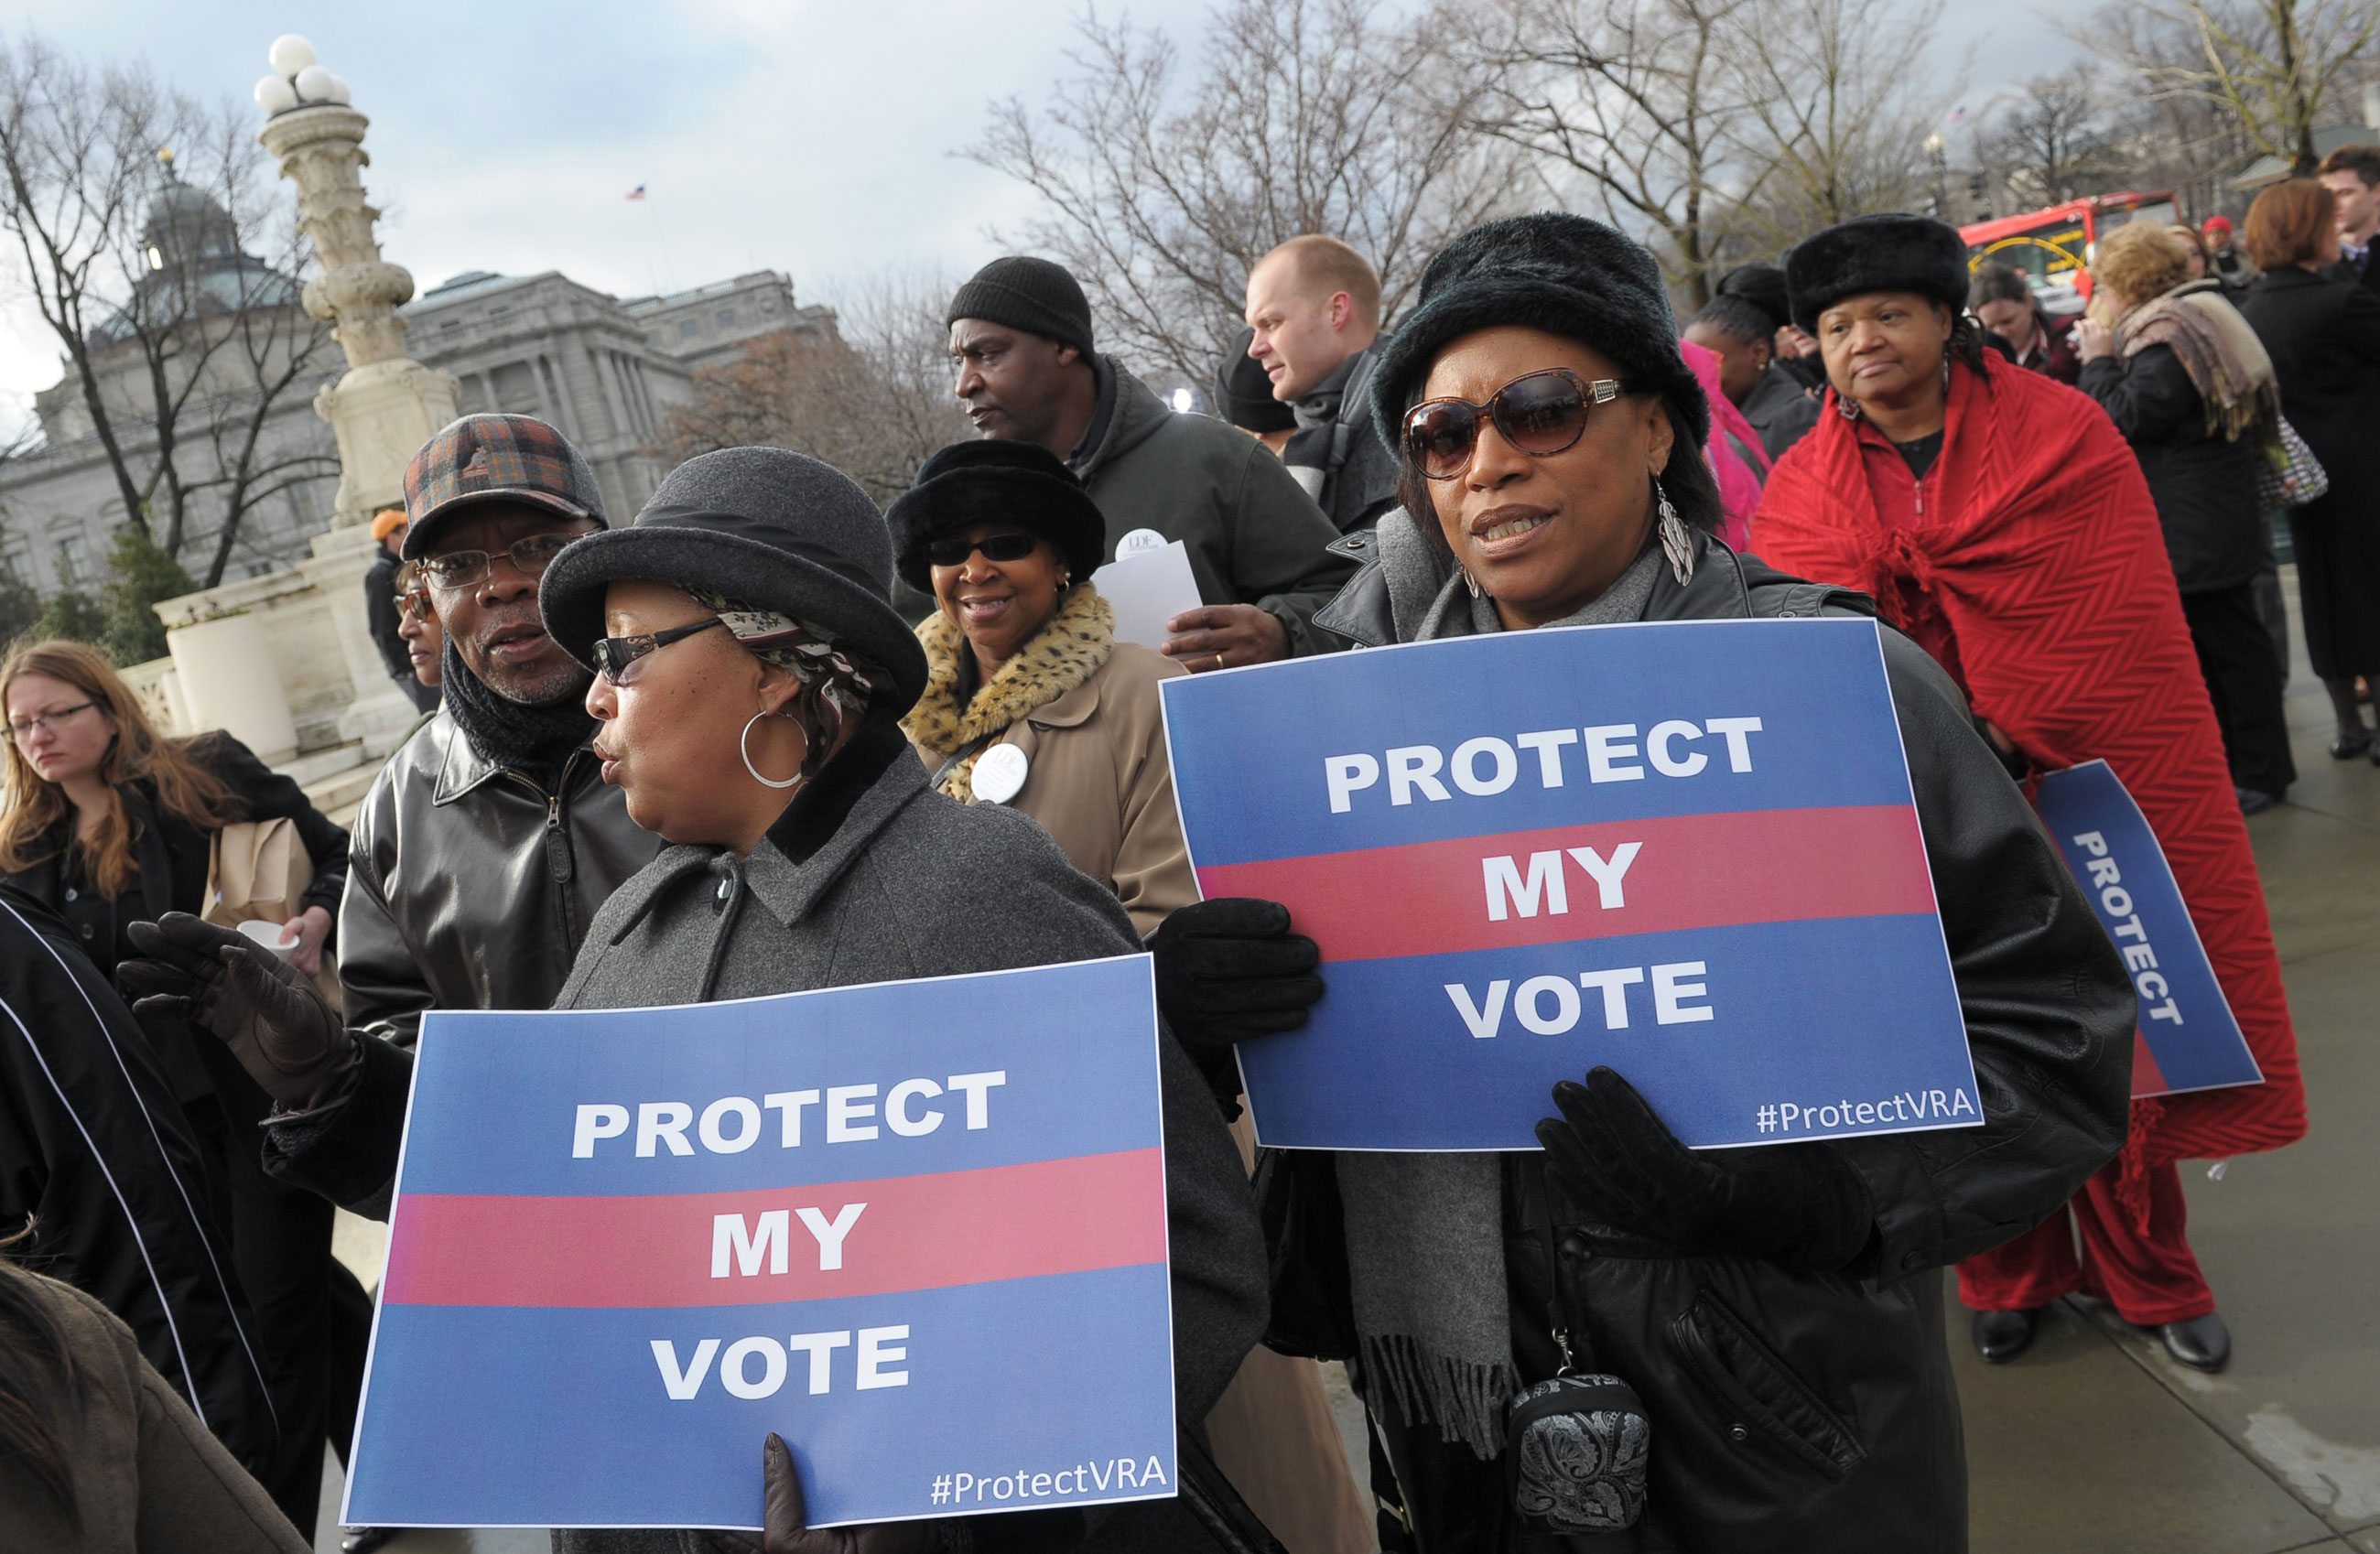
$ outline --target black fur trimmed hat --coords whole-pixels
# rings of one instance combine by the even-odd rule
[[[1392,450],[1399,449],[1402,419],[1440,348],[1463,334],[1497,325],[1520,325],[1570,336],[1612,358],[1634,383],[1662,395],[1681,431],[1697,450],[1707,441],[1709,407],[1678,345],[1679,334],[1658,266],[1648,251],[1613,228],[1585,217],[1561,212],[1541,212],[1486,222],[1455,238],[1430,261],[1420,282],[1418,305],[1387,343],[1371,382],[1372,412],[1378,433]]]
[[[1956,229],[1936,219],[1907,213],[1884,213],[1855,218],[1818,232],[1793,248],[1783,258],[1793,322],[1805,333],[1815,334],[1818,317],[1828,309],[1851,297],[1883,291],[1910,291],[1946,303],[1956,313],[1965,309],[1970,283],[1966,245]]]
[[[1075,580],[1087,580],[1104,561],[1107,544],[1106,519],[1081,482],[1062,459],[1040,444],[1013,440],[987,439],[953,443],[935,452],[920,467],[912,486],[887,509],[898,576],[920,591],[932,591],[926,546],[938,534],[983,523],[1009,524],[1050,540],[1061,552]]]

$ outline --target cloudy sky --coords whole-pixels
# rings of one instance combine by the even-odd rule
[[[761,267],[790,272],[799,295],[831,299],[837,285],[891,264],[965,272],[992,254],[987,226],[1015,224],[1027,208],[1016,186],[957,155],[980,133],[989,100],[1034,92],[1061,71],[1078,0],[523,0],[324,6],[239,0],[77,0],[73,6],[0,0],[0,23],[13,35],[30,26],[87,58],[140,56],[185,91],[246,99],[278,33],[304,32],[371,120],[367,189],[384,212],[382,248],[426,287],[468,268],[522,273],[554,268],[621,296],[685,287]],[[1949,18],[1938,64],[1947,73],[1972,49],[1971,98],[2059,62],[2071,50],[2019,6],[1969,7]],[[0,419],[14,423],[58,373],[57,350],[19,293],[0,293]],[[1132,0],[1130,13],[1191,39],[1206,8],[1201,0]],[[642,183],[647,200],[623,198]]]

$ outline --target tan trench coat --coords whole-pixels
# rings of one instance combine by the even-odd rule
[[[1028,760],[1026,782],[1008,805],[1041,823],[1079,871],[1111,887],[1144,937],[1175,908],[1200,900],[1176,809],[1158,685],[1185,672],[1179,664],[1136,644],[1113,643],[1104,661],[1071,689],[1019,716],[993,743],[1016,746]],[[1257,1347],[1250,1353],[1207,1421],[1216,1462],[1291,1554],[1365,1554],[1378,1547],[1340,1440],[1318,1365]],[[938,614],[919,627],[936,684],[948,683],[951,651],[966,650]],[[1254,1139],[1244,1116],[1232,1129],[1248,1161]],[[918,742],[929,772],[938,771],[946,758]],[[1061,619],[1080,620],[1079,603]]]

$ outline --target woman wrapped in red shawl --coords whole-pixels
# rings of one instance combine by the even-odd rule
[[[1873,594],[1886,618],[1927,649],[1967,692],[1975,715],[2015,770],[2028,776],[2104,758],[2136,799],[2163,846],[2221,984],[2265,1079],[2262,1085],[2136,1099],[2126,1149],[2058,1214],[2027,1235],[1961,1264],[1961,1288],[1985,1359],[2006,1362],[2030,1343],[2041,1306],[2072,1292],[2106,1297],[2127,1321],[2155,1329],[2176,1360],[2210,1371],[2227,1363],[2230,1340],[2188,1240],[2177,1161],[2274,1148],[2301,1137],[2307,1123],[2295,1043],[2258,875],[2149,492],[2132,453],[2103,410],[2078,391],[2010,367],[1984,350],[1961,309],[1968,284],[1965,248],[1952,228],[1924,217],[1882,214],[1836,225],[1796,247],[1786,261],[1794,322],[1819,338],[1830,384],[1818,428],[1777,463],[1752,530],[1754,549],[1780,568]]]

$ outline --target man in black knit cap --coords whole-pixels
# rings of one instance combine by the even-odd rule
[[[1142,529],[1184,544],[1205,606],[1172,617],[1163,652],[1196,673],[1338,649],[1338,639],[1314,630],[1310,617],[1354,572],[1353,562],[1327,551],[1339,533],[1281,463],[1256,442],[1213,418],[1176,413],[1111,358],[1095,352],[1088,303],[1072,273],[1047,260],[1013,256],[992,261],[959,288],[946,314],[958,397],[981,435],[1038,443],[1069,462],[1107,519],[1107,558],[1123,537]]]
[[[428,1009],[547,1009],[564,983],[589,919],[613,890],[655,856],[662,842],[629,819],[623,790],[605,784],[589,746],[597,726],[583,706],[590,677],[544,634],[537,597],[544,567],[568,541],[605,527],[601,493],[589,462],[553,427],[528,416],[478,414],[451,422],[417,453],[406,474],[406,560],[419,563],[445,633],[442,709],[392,755],[368,794],[351,829],[349,883],[339,917],[345,1023],[407,1046]]]

